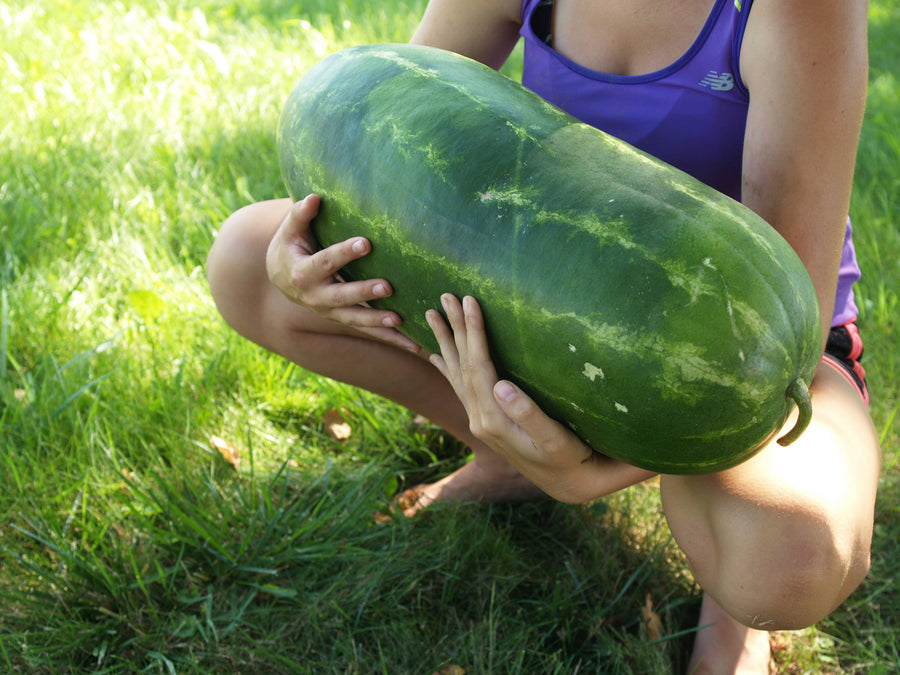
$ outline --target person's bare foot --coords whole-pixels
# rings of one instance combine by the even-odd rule
[[[545,493],[502,459],[498,457],[483,458],[477,455],[476,457],[449,475],[434,483],[417,485],[398,494],[392,501],[393,505],[407,517],[411,517],[420,510],[437,501],[456,501],[503,502],[522,501],[547,497]]]
[[[708,595],[704,593],[698,625],[701,626],[697,633],[691,658],[687,671],[689,675],[769,675],[771,649],[767,632],[749,628],[738,622],[729,615]]]

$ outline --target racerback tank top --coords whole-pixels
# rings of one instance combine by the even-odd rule
[[[633,76],[608,74],[582,67],[553,49],[551,20],[553,0],[523,0],[521,34],[524,40],[523,85],[582,121],[610,133],[676,167],[733,198],[740,200],[743,143],[750,95],[740,76],[739,55],[752,0],[717,0],[698,37],[679,59],[659,71]],[[852,320],[857,315],[852,286],[860,277],[851,235],[852,229],[848,218],[832,326]]]

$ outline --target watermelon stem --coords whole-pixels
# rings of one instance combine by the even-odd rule
[[[810,423],[812,416],[812,406],[808,388],[805,382],[798,376],[788,386],[786,390],[786,396],[790,397],[797,405],[799,413],[797,421],[794,427],[777,441],[780,446],[787,446],[794,442],[803,433]]]

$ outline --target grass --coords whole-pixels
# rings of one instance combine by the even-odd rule
[[[274,157],[274,131],[281,103],[300,73],[326,53],[351,44],[408,39],[424,2],[197,2],[189,11],[169,0],[94,3],[83,0],[0,1],[0,397],[0,671],[12,673],[435,673],[454,664],[471,673],[683,672],[700,597],[663,522],[656,487],[651,483],[584,507],[544,504],[433,509],[412,521],[372,522],[399,485],[442,474],[464,462],[466,449],[403,410],[364,392],[311,375],[244,342],[222,324],[209,298],[202,264],[219,222],[239,205],[284,194]],[[900,554],[897,321],[900,272],[900,139],[897,135],[900,9],[896,0],[872,0],[872,81],[853,204],[857,246],[866,274],[859,287],[875,421],[886,450],[871,573],[866,583],[832,616],[813,628],[779,637],[779,672],[892,673],[899,666],[897,565]],[[350,439],[340,443],[325,433],[324,414],[336,407],[353,425]],[[663,623],[659,640],[648,633],[641,612],[649,599]],[[234,467],[209,442],[219,436],[242,454]]]

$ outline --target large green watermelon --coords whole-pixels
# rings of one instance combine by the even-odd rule
[[[667,473],[707,473],[730,467],[751,456],[778,433],[796,402],[801,408],[800,421],[787,440],[799,434],[811,415],[807,388],[820,354],[820,321],[816,294],[804,266],[785,240],[752,211],[689,176],[569,116],[511,80],[474,61],[439,49],[409,45],[371,45],[347,49],[327,57],[306,73],[287,100],[278,136],[283,177],[293,199],[315,191],[324,200],[313,228],[323,246],[360,234],[372,240],[373,252],[344,271],[349,278],[388,278],[396,293],[378,304],[403,316],[403,331],[431,351],[437,346],[423,316],[443,292],[474,295],[482,305],[498,372],[521,385],[552,417],[564,422],[596,450],[641,467]]]

